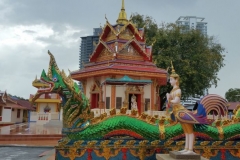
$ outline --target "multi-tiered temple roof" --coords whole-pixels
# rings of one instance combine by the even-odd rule
[[[80,81],[85,79],[89,77],[97,76],[110,75],[126,75],[140,77],[157,78],[159,85],[166,85],[167,74],[166,70],[158,68],[156,66],[152,61],[152,46],[146,46],[146,41],[144,37],[144,28],[138,29],[132,21],[127,19],[127,15],[125,11],[124,5],[124,1],[122,1],[122,7],[117,20],[117,24],[112,25],[107,20],[102,32],[100,36],[99,42],[96,47],[94,51],[91,55],[88,64],[85,64],[84,68],[77,71],[71,73],[72,78]]]

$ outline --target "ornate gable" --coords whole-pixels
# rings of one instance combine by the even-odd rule
[[[111,60],[113,57],[113,53],[111,53],[108,49],[104,48],[101,52],[97,58],[97,62]]]
[[[120,54],[124,54],[134,56],[132,55],[140,56],[140,55],[136,49],[130,44],[129,44],[125,46],[124,47],[119,53]]]
[[[139,30],[136,27],[131,21],[132,20],[127,20],[126,16],[121,15],[120,13],[116,25],[111,25],[108,21],[106,17],[105,17],[107,21],[103,29],[103,31],[100,37],[100,42],[96,47],[90,58],[90,62],[109,60],[118,58],[123,59],[137,60],[144,61],[152,61],[151,49],[147,48],[146,48],[143,34],[144,30],[143,29]],[[124,6],[121,11],[125,15],[125,11]]]

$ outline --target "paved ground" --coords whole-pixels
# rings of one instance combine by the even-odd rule
[[[48,151],[53,150],[53,148],[41,147],[0,147],[0,160],[34,160],[45,159],[40,157],[38,156],[44,152]]]

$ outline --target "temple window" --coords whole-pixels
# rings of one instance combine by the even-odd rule
[[[106,109],[110,109],[110,97],[106,97]]]
[[[22,110],[18,109],[17,110],[17,118],[20,118],[20,111]]]
[[[122,105],[122,97],[116,97],[116,109],[121,109]]]
[[[150,98],[145,98],[145,111],[149,111],[148,110],[150,106]]]

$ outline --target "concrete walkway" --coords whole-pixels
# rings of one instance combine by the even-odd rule
[[[54,154],[55,151],[54,150],[52,147],[0,147],[0,160],[54,160],[55,155]]]

